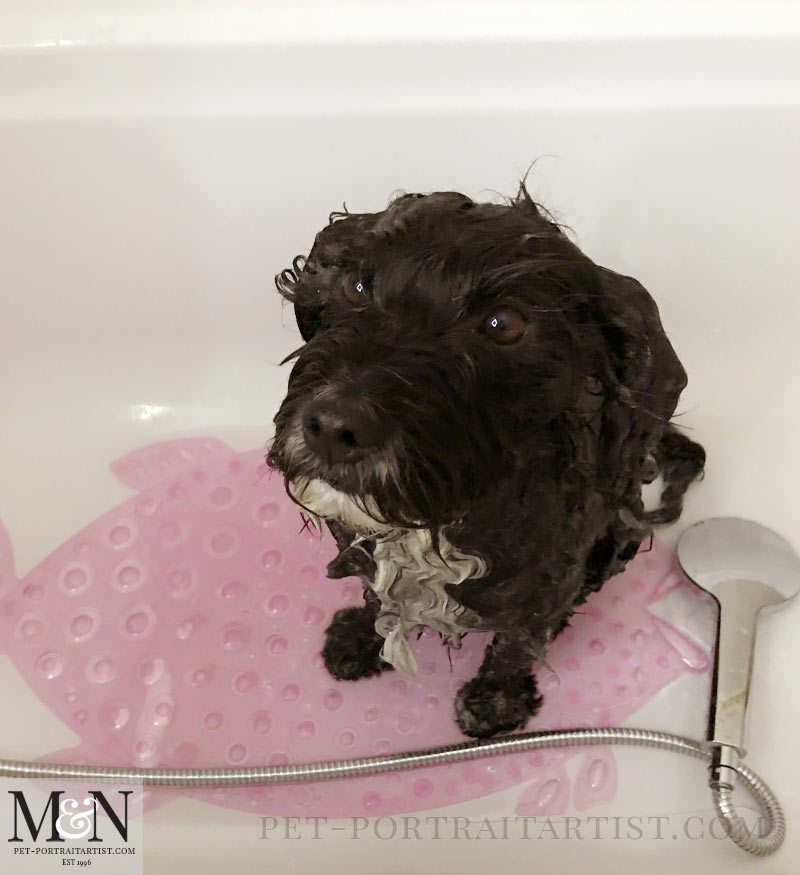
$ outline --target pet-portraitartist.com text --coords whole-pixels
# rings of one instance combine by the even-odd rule
[[[460,816],[406,816],[354,817],[342,820],[323,817],[277,817],[261,816],[260,821],[260,838],[264,840],[317,840],[332,838],[421,841],[430,840],[675,840],[725,839],[726,835],[724,824],[716,817],[692,816],[597,816],[556,818],[528,816],[503,817],[495,819]],[[751,834],[760,835],[764,825],[760,817],[750,827]]]

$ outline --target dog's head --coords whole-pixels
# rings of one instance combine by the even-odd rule
[[[275,279],[279,290],[293,305],[305,345],[296,352],[287,395],[275,419],[276,433],[270,452],[271,464],[283,471],[299,503],[320,516],[336,517],[364,533],[386,527],[440,527],[458,522],[477,505],[504,490],[520,488],[539,470],[552,478],[577,476],[603,482],[610,497],[635,477],[672,412],[686,377],[662,330],[655,304],[637,282],[600,268],[578,250],[530,198],[523,184],[517,197],[505,204],[477,203],[457,192],[400,195],[382,212],[367,214],[333,213],[306,258],[300,256]]]

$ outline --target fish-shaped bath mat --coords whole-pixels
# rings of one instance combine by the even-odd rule
[[[50,761],[141,766],[208,767],[293,763],[383,754],[465,741],[454,719],[453,698],[459,687],[477,672],[489,634],[468,634],[460,650],[448,650],[430,629],[412,644],[420,671],[413,680],[392,672],[356,682],[337,682],[326,673],[320,652],[326,627],[337,608],[363,603],[359,579],[327,580],[324,569],[337,552],[331,535],[306,528],[279,475],[266,468],[261,450],[237,452],[213,437],[169,441],[137,450],[111,464],[112,472],[132,490],[131,498],[79,531],[21,580],[15,577],[10,539],[0,526],[0,645],[42,701],[82,739],[78,746],[43,758]],[[526,729],[619,725],[682,673],[708,671],[710,652],[648,609],[680,586],[688,586],[671,549],[656,542],[645,544],[626,570],[589,598],[548,651],[548,666],[536,669],[545,704]],[[570,808],[582,810],[615,798],[617,780],[614,756],[608,748],[528,752],[390,774],[305,784],[148,791],[150,806],[185,794],[220,805],[266,815],[346,817],[404,813],[450,805],[518,786],[516,814],[558,815]],[[577,777],[569,779],[564,763],[579,756]]]

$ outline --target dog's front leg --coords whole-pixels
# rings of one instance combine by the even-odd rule
[[[477,738],[490,736],[522,727],[541,705],[542,698],[537,691],[531,668],[540,651],[529,633],[521,631],[498,631],[487,648],[483,662],[477,675],[459,690],[455,704],[458,723],[465,734]]]
[[[392,670],[393,666],[382,659],[380,653],[385,639],[375,631],[375,622],[380,606],[379,598],[367,587],[364,591],[365,606],[344,608],[337,611],[326,631],[326,637],[322,652],[326,668],[331,676],[339,680],[357,680],[379,674],[387,670]]]

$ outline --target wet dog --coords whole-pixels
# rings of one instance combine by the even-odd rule
[[[328,567],[329,577],[359,575],[364,582],[364,606],[337,611],[327,631],[322,655],[332,677],[350,681],[395,668],[413,676],[416,667],[409,639],[427,625],[453,647],[471,630],[494,631],[478,674],[458,691],[454,709],[463,732],[477,738],[522,727],[541,703],[531,669],[583,600],[624,567],[654,526],[679,517],[684,491],[703,469],[705,452],[669,423],[687,377],[662,328],[656,305],[639,282],[593,264],[531,198],[522,182],[517,196],[502,204],[478,203],[460,193],[403,194],[377,213],[333,212],[306,259],[300,256],[275,279],[280,293],[293,304],[304,345],[288,358],[295,360],[267,460],[284,474],[290,495],[308,515],[326,520],[341,551]],[[641,490],[659,474],[663,479],[660,508],[645,511]]]

